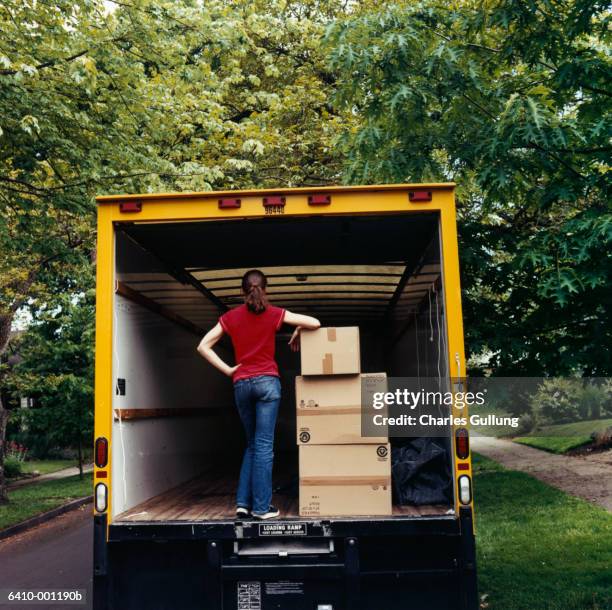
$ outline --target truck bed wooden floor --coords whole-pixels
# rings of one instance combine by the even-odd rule
[[[237,482],[234,475],[211,473],[202,474],[195,478],[149,499],[118,515],[113,519],[114,523],[152,521],[202,521],[235,519],[235,493]],[[281,513],[280,518],[299,518],[296,482],[290,477],[275,474],[274,483],[276,492],[273,498],[273,504],[278,507]],[[444,505],[424,505],[420,506],[393,506],[393,516],[428,516],[445,514],[451,507]]]

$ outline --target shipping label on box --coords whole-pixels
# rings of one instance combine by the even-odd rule
[[[302,375],[322,375],[355,374],[360,373],[359,327],[328,327],[315,330],[301,330],[300,345]]]
[[[361,412],[360,433],[362,438],[362,442],[367,443],[369,439],[375,443],[382,435],[388,438],[388,407],[379,401],[374,399],[384,395],[388,390],[388,381],[386,373],[366,373],[361,375],[361,394],[360,398],[361,408]]]
[[[299,449],[299,496],[300,516],[308,517],[343,516],[388,516],[392,514],[390,448],[389,443],[378,445],[301,445]]]
[[[335,444],[386,443],[388,439],[386,426],[378,428],[379,436],[362,436],[362,396],[368,399],[368,393],[386,390],[386,373],[381,373],[370,374],[315,377],[296,377],[297,444]],[[364,404],[370,409],[371,399]]]

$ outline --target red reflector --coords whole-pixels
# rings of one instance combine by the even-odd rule
[[[142,210],[142,201],[128,201],[120,203],[120,211],[123,213],[136,213]]]
[[[285,196],[269,196],[263,198],[263,203],[264,207],[275,207],[273,206],[281,207],[285,206],[286,200]]]
[[[240,208],[241,206],[241,199],[237,198],[227,198],[223,199],[218,199],[218,205],[219,209]]]
[[[308,195],[308,205],[329,205],[331,202],[331,196],[326,194],[317,194],[313,195]]]
[[[456,430],[456,451],[458,459],[467,459],[469,452],[469,436],[467,428],[460,428]]]
[[[107,471],[97,471],[96,474],[96,478],[102,478],[106,479],[107,477]]]
[[[459,463],[457,467],[457,469],[461,471],[465,471],[469,470],[469,464],[465,463]]]
[[[432,191],[409,191],[409,200],[412,202],[428,202],[432,200]]]
[[[108,442],[106,438],[102,437],[98,437],[95,442],[95,465],[99,468],[105,467],[108,462]]]

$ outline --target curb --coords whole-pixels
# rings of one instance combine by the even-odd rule
[[[75,509],[92,501],[94,496],[90,495],[85,497],[79,498],[66,503],[56,508],[30,518],[26,520],[6,528],[0,531],[0,540],[6,539],[14,535],[25,531],[35,526],[48,521],[55,517]]]

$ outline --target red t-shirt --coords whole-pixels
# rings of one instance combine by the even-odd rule
[[[219,322],[226,333],[230,336],[234,349],[236,363],[242,364],[233,375],[233,382],[245,378],[261,375],[268,375],[279,376],[278,367],[275,361],[275,335],[282,325],[286,310],[269,304],[265,311],[259,314],[252,313],[244,303],[228,311],[219,317]]]

